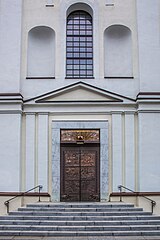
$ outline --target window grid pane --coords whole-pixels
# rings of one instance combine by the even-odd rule
[[[66,54],[66,75],[67,77],[76,78],[87,78],[93,77],[93,47],[92,18],[87,12],[83,11],[75,11],[68,16],[67,21],[67,33]]]

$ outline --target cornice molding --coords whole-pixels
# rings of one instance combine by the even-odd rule
[[[136,101],[139,102],[150,102],[148,101],[153,102],[159,102],[160,104],[160,92],[139,92],[136,98]]]

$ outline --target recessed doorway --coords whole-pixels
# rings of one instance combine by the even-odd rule
[[[109,170],[109,164],[108,159],[109,161],[108,146],[108,130],[109,126],[108,121],[84,121],[82,120],[78,121],[58,120],[52,122],[52,180],[52,196],[51,198],[53,202],[61,202],[61,194],[62,186],[61,188],[62,180],[62,172],[61,174],[62,168],[61,163],[62,157],[61,159],[62,153],[62,147],[81,147],[88,148],[89,152],[92,149],[88,147],[94,148],[98,147],[99,166],[97,166],[97,175],[99,173],[99,177],[97,183],[97,185],[99,180],[99,201],[107,201],[108,197],[109,179],[108,180]],[[89,146],[89,137],[88,133],[84,134],[86,135],[85,139],[81,139],[81,135],[77,135],[78,139],[79,140],[73,141],[73,138],[68,141],[68,134],[73,137],[76,133],[77,130],[84,131],[89,130],[98,131],[97,139],[93,142],[93,136]],[[66,131],[62,139],[62,131],[64,130]],[[72,130],[72,134],[70,133],[70,129]],[[73,134],[73,130],[75,130],[75,133]],[[95,136],[93,133],[94,138],[95,140]],[[68,202],[71,200],[67,200]],[[90,135],[91,138],[91,132]],[[98,163],[98,161],[95,162]]]

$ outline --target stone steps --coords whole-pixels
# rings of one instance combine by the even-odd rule
[[[119,203],[99,203],[93,202],[95,203],[88,203],[90,204],[84,203],[64,203],[66,204],[62,203],[50,203],[48,204],[44,203],[28,204],[27,203],[27,207],[31,208],[32,206],[35,210],[35,208],[44,208],[42,209],[49,208],[66,208],[64,209],[69,208],[101,208],[99,209],[104,208],[119,208],[120,206],[121,210],[123,208],[129,208],[127,207],[131,208],[132,207],[133,209],[134,205],[133,204],[129,204],[125,203],[127,204]]]
[[[20,220],[24,221],[27,220],[31,220],[36,221],[34,220],[45,221],[59,221],[57,222],[64,221],[85,221],[111,221],[109,222],[116,221],[132,221],[130,220],[137,221],[143,220],[146,221],[153,220],[153,216],[151,215],[146,215],[128,216],[130,215],[124,216],[112,216],[108,217],[104,216],[89,216],[91,217],[85,216],[78,216],[80,217],[74,216],[63,217],[61,216],[53,216],[55,217],[49,216],[33,216],[35,215],[30,216],[26,215],[26,216],[21,215],[23,216],[11,215],[13,216],[8,216],[0,217],[0,220]],[[154,216],[154,220],[160,220],[160,217],[158,216]]]
[[[128,215],[122,216],[85,216],[69,216],[61,218],[63,217],[61,216],[40,216],[30,215],[32,216],[24,215],[26,216],[20,215],[16,215],[12,214],[12,215],[0,217],[0,220],[31,220],[50,221],[103,221],[101,220],[108,221],[125,221],[133,220],[137,221],[142,220],[146,221],[147,220],[153,220],[153,216],[151,214],[149,215],[140,215],[132,216]],[[160,220],[160,216],[154,216],[154,220]]]
[[[63,208],[52,208],[44,209],[43,207],[39,208],[32,208],[34,207],[30,208],[31,207],[27,208],[19,208],[18,211],[28,212],[26,211],[34,212],[38,212],[36,211],[40,212],[42,211],[46,213],[47,212],[56,213],[56,212],[60,213],[58,212],[68,212],[66,213],[74,212],[78,213],[79,212],[94,212],[95,214],[95,210],[97,212],[104,212],[102,213],[108,212],[106,213],[111,212],[125,212],[129,211],[130,212],[134,211],[135,213],[135,211],[140,212],[138,211],[143,211],[143,209],[141,208],[105,208],[107,209],[103,208],[65,208],[67,209]]]
[[[29,231],[70,231],[74,232],[74,231],[78,232],[83,231],[110,231],[108,232],[113,231],[147,231],[152,230],[150,231],[156,230],[160,230],[160,226],[158,225],[139,225],[141,226],[133,225],[124,225],[118,226],[120,225],[115,226],[109,225],[111,226],[105,226],[101,225],[95,226],[80,226],[82,225],[76,226],[56,226],[30,225],[31,226],[25,225],[15,225],[11,224],[13,225],[4,225],[0,226],[0,230],[11,231],[13,230],[22,231],[24,230]]]
[[[105,213],[107,212],[103,213],[104,212],[100,213],[94,212],[92,213],[88,212],[90,213],[77,212],[73,212],[72,215],[72,217],[79,217],[84,216],[89,217],[96,216],[94,215],[101,217],[109,216],[113,216],[114,213],[114,216],[135,216],[144,215],[148,215],[147,211],[146,213],[142,212],[141,213],[137,212],[116,212],[112,213],[114,212]],[[47,212],[39,212],[41,213],[33,212],[28,212],[30,211],[21,213],[17,212],[11,213],[11,215],[17,216],[15,215],[22,216],[20,215],[25,216],[23,215],[28,216],[26,215],[31,216],[39,216],[39,217],[48,215],[49,216],[65,217],[69,217],[71,213],[59,212],[61,213],[55,212],[54,214],[50,212],[46,213]]]
[[[81,231],[76,232],[75,230],[74,232],[68,231],[61,231],[63,232],[57,231],[19,231],[15,230],[17,231],[0,231],[0,236],[21,236],[30,237],[34,236],[39,237],[72,237],[77,236],[81,237],[83,236],[87,237],[94,236],[113,236],[117,237],[124,236],[128,236],[126,237],[133,236],[160,236],[160,232],[158,231],[118,231],[116,232],[115,230],[114,232],[110,231],[97,231],[91,232]]]
[[[148,212],[144,212],[142,208],[135,208],[132,204],[114,203],[116,204],[106,203],[64,203],[50,204],[39,203],[35,204],[29,204],[25,207],[20,208],[16,211],[11,213],[7,216],[0,216],[0,236],[64,236],[62,237],[71,236],[160,236],[160,216],[155,216]]]
[[[132,225],[136,225],[136,220],[128,221],[90,221],[44,221],[39,221],[35,220],[33,221],[27,220],[23,220],[23,225],[33,225],[48,226],[52,225],[50,226],[115,226]],[[0,225],[5,225],[3,226],[10,225],[22,225],[22,221],[14,220],[2,220],[4,221],[0,221]],[[146,221],[141,220],[137,222],[140,226],[145,225],[160,225],[160,220],[156,220]]]

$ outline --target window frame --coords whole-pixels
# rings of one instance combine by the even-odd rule
[[[66,27],[66,78],[74,79],[82,79],[86,78],[88,79],[93,78],[93,24],[92,17],[88,12],[81,10],[77,10],[70,13],[67,18]]]

